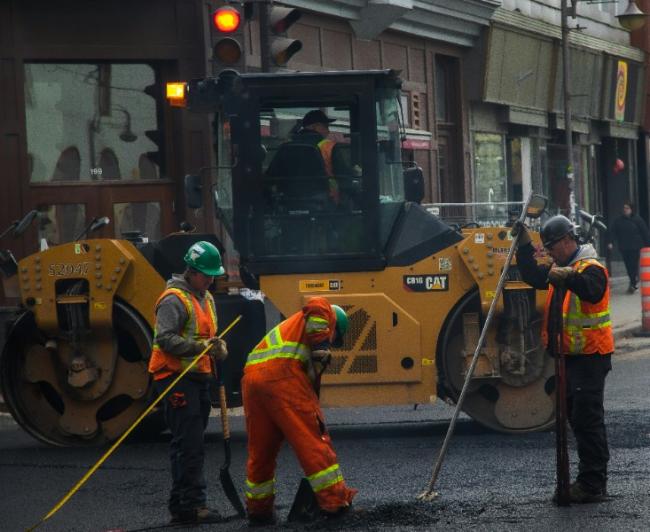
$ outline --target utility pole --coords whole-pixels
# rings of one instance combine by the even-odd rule
[[[570,210],[569,217],[574,223],[576,219],[575,184],[575,180],[573,158],[573,150],[572,127],[570,73],[570,56],[569,37],[570,29],[568,25],[568,19],[569,11],[568,0],[561,0],[561,28],[562,50],[563,76],[563,89],[566,155],[567,162],[566,177],[568,181],[569,195],[569,206]],[[571,12],[573,17],[575,17],[575,2],[578,0],[571,0]]]

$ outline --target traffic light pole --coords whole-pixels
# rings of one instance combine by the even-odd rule
[[[569,8],[566,0],[561,0],[561,33],[562,43],[563,89],[565,135],[567,166],[566,173],[566,177],[568,181],[569,197],[569,206],[570,210],[569,217],[573,222],[576,218],[575,181],[574,166],[573,162],[574,158],[573,150],[572,127],[570,73],[570,57],[568,15]],[[576,0],[571,0],[572,4],[572,16],[575,16],[573,11]]]
[[[261,70],[263,72],[270,72],[270,58],[269,54],[270,46],[269,11],[269,0],[259,2],[258,6],[259,20],[260,42]]]

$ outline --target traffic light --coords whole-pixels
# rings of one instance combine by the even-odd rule
[[[222,70],[226,68],[244,72],[245,62],[243,24],[245,17],[243,6],[229,5],[220,6],[211,13],[211,21],[212,50],[213,68],[213,75],[217,75]]]
[[[280,67],[285,67],[292,56],[302,49],[302,43],[300,40],[288,38],[287,33],[288,29],[300,18],[301,14],[300,10],[294,8],[274,6],[269,8],[268,20],[269,38],[269,47],[268,54],[271,64]]]

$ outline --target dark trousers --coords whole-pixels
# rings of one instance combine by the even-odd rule
[[[186,376],[172,389],[163,401],[166,423],[172,434],[170,450],[172,485],[168,506],[171,513],[175,514],[206,506],[206,485],[204,477],[204,433],[207,426],[211,405],[209,395],[208,381],[198,381]],[[175,375],[155,382],[157,392],[161,393],[173,380]]]
[[[570,424],[576,439],[579,463],[577,480],[588,490],[598,492],[606,488],[609,454],[603,407],[605,378],[611,369],[611,356],[585,355],[566,356],[567,389],[567,410]]]
[[[639,267],[640,251],[639,249],[634,249],[630,250],[620,250],[624,263],[626,268],[627,274],[630,280],[630,285],[636,286],[638,282]]]

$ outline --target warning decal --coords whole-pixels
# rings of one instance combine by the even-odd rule
[[[407,275],[403,276],[403,285],[406,290],[417,292],[442,291],[449,291],[448,274],[425,274],[423,275]]]
[[[341,290],[342,286],[342,281],[338,279],[323,279],[319,280],[299,280],[299,292],[320,292],[337,291]]]

